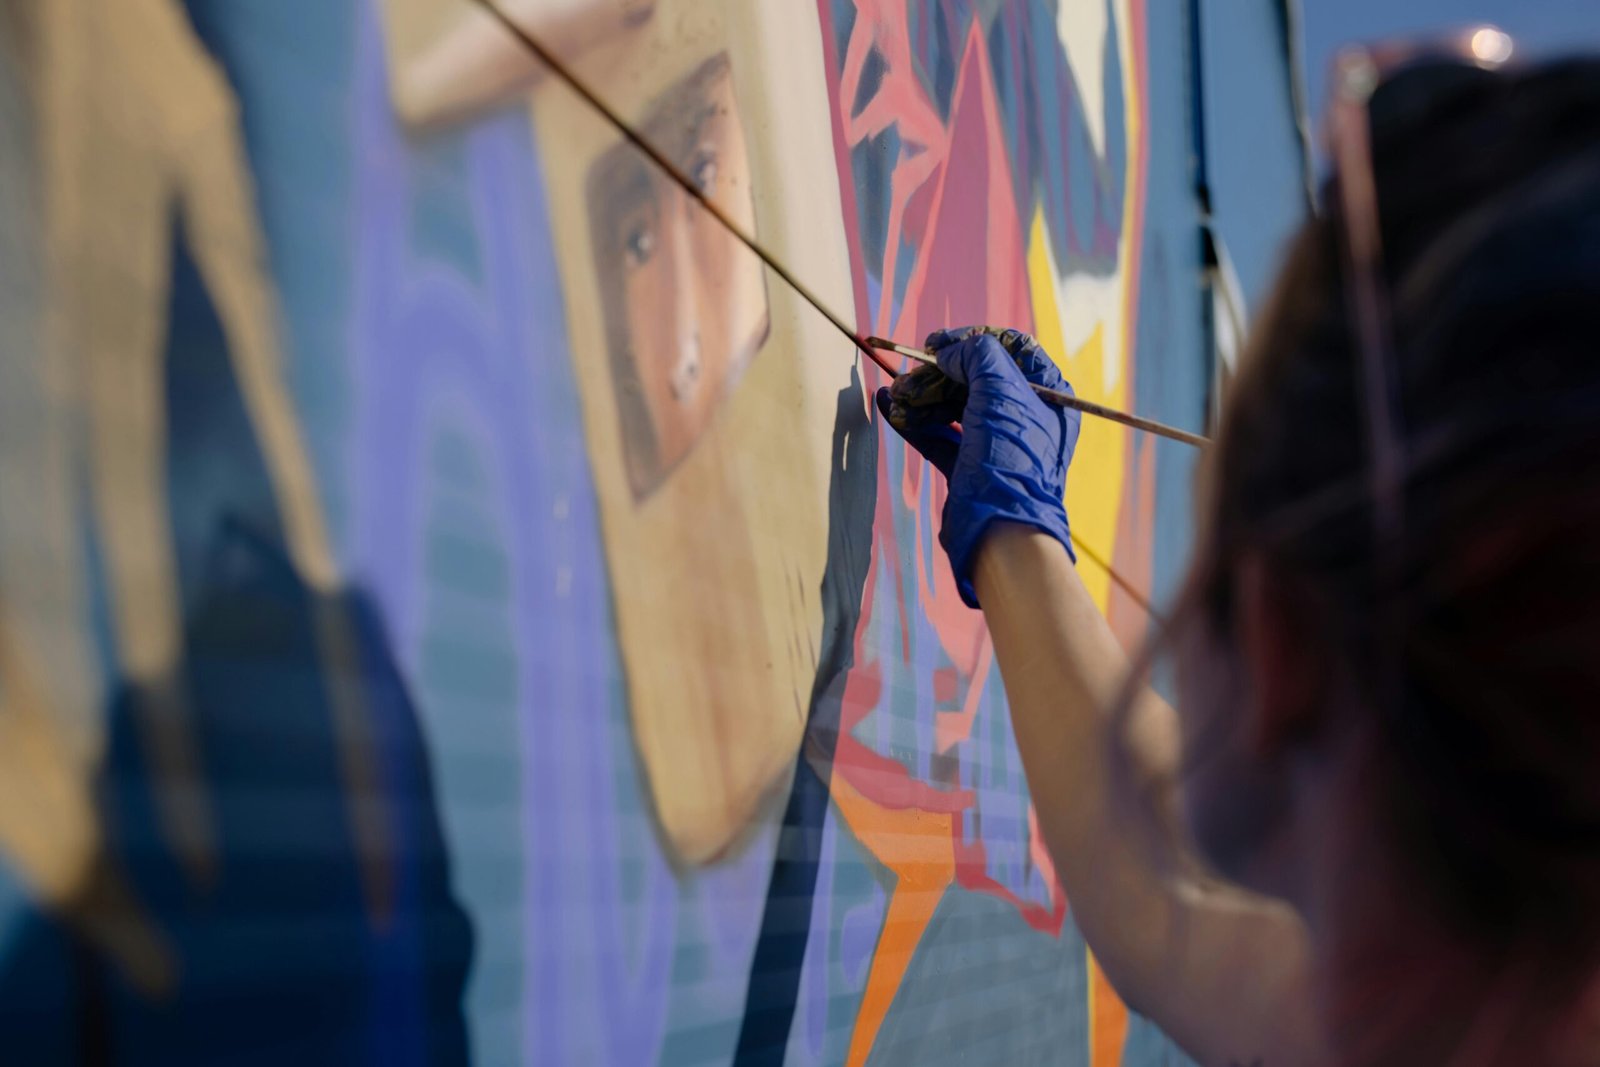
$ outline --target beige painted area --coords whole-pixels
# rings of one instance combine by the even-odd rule
[[[1069,64],[1079,91],[1092,145],[1096,154],[1104,154],[1106,140],[1104,101],[1105,48],[1116,47],[1117,27],[1111,25],[1106,0],[1061,0],[1056,14],[1058,35],[1067,53]],[[1127,22],[1122,17],[1122,3],[1117,3],[1118,25],[1125,26]]]
[[[761,268],[748,251],[723,248],[686,259],[673,290],[687,305],[690,290],[714,285],[740,338],[763,292],[769,324],[758,350],[745,361],[705,353],[721,384],[712,405],[696,416],[692,443],[666,476],[642,495],[628,465],[627,383],[618,381],[614,351],[618,316],[628,318],[624,338],[639,338],[651,321],[684,340],[636,344],[632,359],[673,359],[716,334],[706,321],[717,304],[701,291],[698,312],[654,311],[606,276],[615,248],[596,246],[607,203],[592,203],[597,164],[614,154],[622,138],[564,87],[547,80],[530,93],[566,302],[568,333],[597,493],[633,726],[662,828],[675,856],[688,864],[711,861],[734,846],[770,790],[783,783],[796,755],[816,670],[822,618],[819,591],[826,555],[830,450],[839,392],[850,385],[853,346],[771,275],[759,289],[747,283]],[[594,38],[594,47],[556,50],[632,124],[645,125],[716,57],[727,56],[749,184],[715,183],[717,204],[736,217],[748,212],[760,241],[839,310],[853,308],[820,33],[814,4],[733,0],[657,0],[648,19]],[[404,112],[419,119],[497,105],[510,78],[484,79],[469,43],[494,56],[465,0],[387,0],[395,92]],[[575,10],[572,4],[525,2],[521,9],[534,16]],[[601,22],[617,19],[616,0],[593,0],[587,7]],[[455,34],[418,46],[427,25],[455,26]],[[414,87],[429,80],[451,87],[418,97]],[[709,258],[725,262],[714,271],[697,270]],[[452,75],[437,68],[452,56],[458,68]]]
[[[102,910],[124,898],[97,862],[100,837],[87,792],[104,750],[101,671],[91,654],[77,500],[88,499],[90,524],[105,565],[117,672],[135,693],[135,725],[152,773],[162,831],[192,879],[204,885],[217,875],[218,836],[180,669],[182,621],[166,481],[165,347],[174,226],[181,228],[219,317],[241,395],[263,453],[295,565],[313,589],[331,593],[338,575],[298,418],[282,379],[274,297],[232,90],[195,35],[179,0],[48,0],[33,11],[29,67],[37,113],[46,323],[33,376],[45,399],[31,439],[6,452],[39,458],[29,478],[39,506],[6,522],[1,561],[5,682],[0,688],[0,735],[9,738],[7,784],[30,795],[54,797],[48,823],[23,805],[0,804],[0,841],[44,903],[69,908],[87,896]],[[331,694],[348,789],[374,789],[362,696],[345,687]],[[374,909],[381,912],[385,895],[370,801],[355,808]],[[332,674],[350,665],[349,621],[318,619],[318,640]]]
[[[543,79],[543,65],[475,0],[384,0],[392,93],[398,113],[412,126],[428,126],[468,118],[488,101],[501,101]],[[501,9],[560,56],[580,55],[598,46],[612,45],[652,19],[657,0],[496,0]]]
[[[151,995],[170,989],[179,967],[169,944],[151,923],[118,870],[101,859],[101,831],[94,813],[81,754],[72,750],[70,735],[63,730],[37,662],[13,628],[4,603],[0,603],[0,678],[5,686],[0,712],[0,847],[30,890],[47,906],[67,915],[80,930],[102,947],[135,987]]]

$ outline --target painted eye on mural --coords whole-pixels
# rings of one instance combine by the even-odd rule
[[[692,343],[687,346],[669,381],[669,389],[674,400],[680,403],[686,403],[692,400],[698,391],[701,377],[702,365],[699,340],[697,335]]]
[[[690,170],[690,176],[702,193],[709,196],[713,193],[718,175],[718,166],[715,154],[710,151],[703,151],[696,159]]]
[[[628,266],[632,269],[638,269],[649,263],[653,256],[656,245],[656,240],[653,226],[647,221],[641,220],[627,229],[623,244]]]
[[[685,187],[665,180],[630,143],[616,143],[592,164],[588,181],[588,200],[600,292],[608,296],[605,324],[626,472],[637,503],[660,489],[713,425],[770,330],[765,273],[758,259],[747,255],[699,201],[706,200],[748,232],[755,229],[750,160],[738,114],[728,56],[719,53],[663,94],[638,129],[648,142],[662,146]]]

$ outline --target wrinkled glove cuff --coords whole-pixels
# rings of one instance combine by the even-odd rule
[[[950,560],[958,592],[962,600],[969,608],[981,608],[972,581],[972,572],[978,550],[993,523],[1003,522],[1030,527],[1051,536],[1061,543],[1073,563],[1077,564],[1077,556],[1072,544],[1068,520],[1064,508],[1041,513],[1019,513],[987,507],[958,526],[946,521],[938,537]]]

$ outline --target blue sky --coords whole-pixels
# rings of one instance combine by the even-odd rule
[[[1283,240],[1305,215],[1306,201],[1285,86],[1275,0],[1202,0],[1205,42],[1206,141],[1216,223],[1239,275],[1247,304],[1253,309],[1264,295],[1276,270]],[[1540,56],[1581,49],[1600,50],[1600,0],[1302,0],[1306,83],[1313,135],[1320,127],[1330,61],[1337,48],[1351,41],[1429,35],[1488,21],[1513,34],[1522,55]]]
[[[1575,50],[1600,48],[1600,3],[1595,0],[1301,0],[1303,7],[1308,85],[1314,115],[1320,115],[1329,64],[1337,47],[1347,41],[1424,34],[1490,21],[1514,36],[1524,54],[1547,54]]]

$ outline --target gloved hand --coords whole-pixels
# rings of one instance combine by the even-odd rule
[[[978,605],[970,574],[978,547],[992,522],[1005,521],[1032,526],[1058,539],[1075,561],[1063,499],[1066,475],[1080,431],[1080,413],[1046,403],[1030,387],[1029,382],[1070,393],[1071,388],[1034,338],[1015,330],[995,331],[970,328],[935,332],[926,341],[938,358],[938,367],[919,367],[878,392],[877,405],[887,421],[920,453],[947,476],[949,486],[939,538],[951,562],[960,596],[971,608]]]

